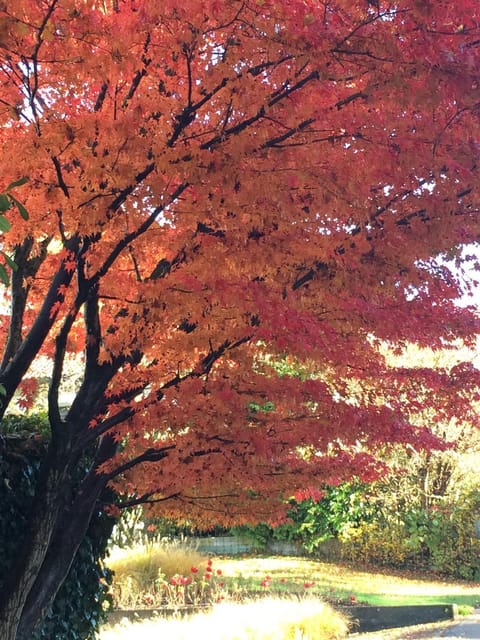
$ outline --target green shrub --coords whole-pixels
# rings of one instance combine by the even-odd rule
[[[342,559],[355,563],[402,567],[408,564],[410,550],[404,534],[404,526],[399,521],[376,521],[364,523],[359,526],[344,530],[339,538],[341,543],[339,552]]]
[[[288,514],[289,522],[275,527],[262,523],[256,526],[246,525],[234,528],[232,532],[245,538],[252,543],[256,550],[265,550],[273,540],[299,543],[303,549],[309,553],[313,553],[319,550],[326,541],[340,537],[343,532],[372,519],[374,515],[374,511],[368,500],[368,495],[365,484],[345,483],[335,487],[329,487],[325,489],[323,498],[317,500],[310,498],[302,500],[291,499]]]
[[[374,521],[362,524],[344,531],[340,537],[342,558],[350,561],[384,565],[402,568],[409,567],[426,569],[457,578],[472,580],[478,580],[480,576],[480,540],[475,534],[475,526],[480,500],[476,491],[462,496],[460,500],[440,506],[435,505],[427,510],[417,507],[393,512],[384,508]]]
[[[109,591],[110,573],[102,564],[108,539],[113,525],[112,519],[99,511],[93,519],[86,537],[79,550],[68,576],[43,624],[34,634],[31,640],[93,640],[95,632],[105,617],[105,609],[110,601]],[[33,496],[41,459],[45,452],[47,443],[45,436],[38,434],[47,433],[45,418],[39,416],[26,418],[12,417],[4,418],[2,429],[7,435],[1,440],[0,459],[0,588],[15,556],[20,553],[25,532],[25,525]]]
[[[475,522],[478,517],[480,504],[480,497],[478,492],[473,492],[465,496],[459,501],[442,508],[434,509],[429,515],[429,524],[425,537],[425,544],[428,550],[430,565],[433,570],[452,576],[470,580],[480,580],[480,540],[475,533]]]

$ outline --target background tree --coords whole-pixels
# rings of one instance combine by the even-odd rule
[[[477,370],[459,365],[453,372],[389,369],[378,349],[378,341],[411,341],[436,348],[457,337],[471,343],[479,323],[472,311],[454,305],[467,282],[462,275],[462,246],[478,241],[479,49],[479,5],[474,0],[455,3],[402,0],[396,2],[256,0],[164,0],[8,0],[0,5],[2,177],[6,183],[30,176],[25,205],[31,217],[12,228],[7,237],[17,264],[2,322],[4,353],[0,369],[3,413],[16,393],[28,404],[36,389],[31,367],[42,354],[52,358],[47,407],[51,432],[20,554],[12,563],[0,597],[0,634],[3,639],[26,638],[53,600],[108,484],[120,491],[120,507],[148,502],[168,516],[188,509],[191,518],[230,523],[280,515],[283,495],[314,482],[375,477],[383,469],[374,452],[386,443],[411,442],[417,447],[439,445],[434,435],[410,422],[418,387],[431,390],[422,399],[439,418],[467,411],[478,382]],[[58,406],[65,362],[81,351],[84,372],[66,415]],[[277,376],[276,359],[286,354],[316,377]],[[90,460],[82,480],[73,485],[74,472]],[[353,388],[362,389],[355,402],[349,400]]]

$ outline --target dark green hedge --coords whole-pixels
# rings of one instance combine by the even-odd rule
[[[92,522],[68,576],[43,624],[32,636],[32,640],[93,640],[99,625],[105,618],[105,610],[110,602],[108,591],[111,580],[110,573],[103,566],[101,561],[104,556],[107,543],[113,524],[112,519],[100,511]],[[2,436],[0,440],[0,588],[15,556],[21,552],[26,520],[32,499],[41,459],[46,447],[46,419],[40,416],[28,417],[6,417],[2,423]]]

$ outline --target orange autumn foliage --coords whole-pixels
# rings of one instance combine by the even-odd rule
[[[368,479],[383,470],[375,452],[393,442],[435,447],[437,440],[414,419],[427,406],[436,420],[468,415],[479,374],[464,366],[454,372],[394,369],[377,350],[380,340],[401,346],[409,341],[439,349],[457,336],[471,344],[479,327],[476,315],[454,303],[464,288],[462,247],[477,242],[480,231],[478,208],[480,9],[478,2],[326,0],[163,0],[17,0],[0,3],[2,178],[5,185],[26,175],[30,182],[19,191],[30,218],[15,221],[3,242],[16,253],[19,267],[12,280],[11,309],[1,324],[5,351],[0,377],[5,390],[4,411],[22,382],[25,392],[31,361],[44,353],[53,363],[48,402],[53,441],[68,462],[99,441],[95,471],[122,494],[123,504],[146,500],[168,515],[187,514],[206,523],[274,517],[285,493],[358,475]],[[84,352],[83,378],[67,417],[61,417],[58,402],[65,357]],[[280,362],[286,363],[286,375],[277,374]]]
[[[2,416],[18,391],[25,406],[36,389],[31,368],[42,355],[52,362],[48,405],[51,439],[21,550],[0,593],[0,636],[6,640],[27,637],[54,598],[107,486],[116,488],[120,507],[144,501],[168,516],[184,515],[208,525],[281,517],[283,496],[356,476],[368,480],[383,471],[376,455],[394,442],[421,447],[442,446],[421,423],[422,412],[433,422],[474,415],[479,373],[467,364],[449,370],[390,367],[378,346],[397,348],[411,342],[438,350],[456,338],[473,345],[479,325],[475,311],[455,303],[470,285],[467,270],[478,268],[480,109],[480,6],[477,0],[224,0],[3,0],[0,4],[0,120],[2,143],[0,192],[17,183],[11,194],[23,203],[30,216],[11,215],[12,227],[2,238],[2,250],[16,259],[0,325],[4,350],[0,370]],[[64,416],[58,406],[67,360],[82,353],[83,366],[74,401]]]

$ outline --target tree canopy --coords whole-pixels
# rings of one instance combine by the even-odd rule
[[[207,524],[273,517],[285,493],[356,476],[366,480],[382,471],[375,452],[391,443],[441,446],[431,433],[413,420],[420,402],[441,419],[456,413],[469,415],[479,374],[466,364],[449,371],[390,367],[378,345],[416,343],[437,349],[458,338],[471,345],[479,328],[474,310],[455,303],[470,285],[464,273],[473,266],[480,228],[478,187],[480,131],[480,8],[477,1],[381,0],[187,0],[10,0],[0,3],[0,117],[3,152],[0,161],[2,185],[29,178],[15,193],[30,215],[16,221],[2,241],[17,263],[3,308],[2,412],[9,408],[16,393],[27,407],[36,390],[31,366],[42,355],[52,362],[48,398],[51,444],[32,514],[32,523],[48,507],[51,519],[37,530],[46,540],[36,566],[73,512],[89,517],[105,485],[114,483],[123,505],[147,501],[168,514],[188,513]],[[82,377],[66,415],[58,405],[66,361],[82,353]],[[88,451],[92,467],[74,492],[67,479]]]

